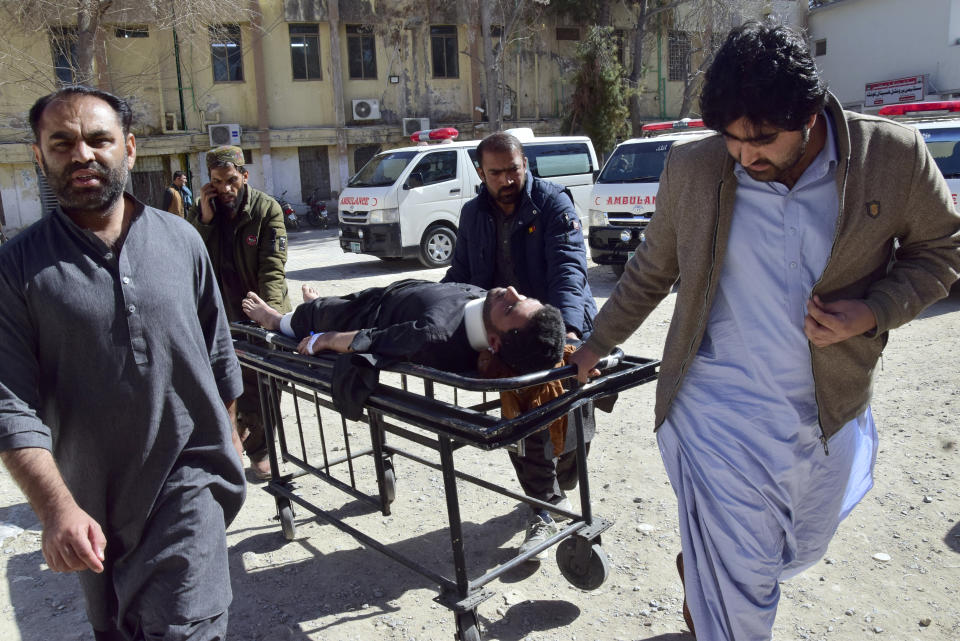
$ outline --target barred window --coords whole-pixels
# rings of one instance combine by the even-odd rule
[[[689,72],[689,64],[690,42],[688,33],[681,31],[670,31],[668,38],[668,60],[669,74],[668,79],[671,81],[681,81],[685,80]]]

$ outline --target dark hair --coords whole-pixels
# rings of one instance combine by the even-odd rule
[[[731,123],[743,116],[754,125],[766,123],[787,131],[799,131],[811,116],[822,111],[826,103],[827,89],[818,74],[808,48],[801,34],[785,26],[751,21],[733,29],[717,53],[705,76],[700,102],[702,117],[706,127],[721,132]]]
[[[482,157],[484,152],[488,151],[494,153],[511,152],[518,151],[523,155],[523,147],[519,140],[514,136],[510,134],[502,132],[498,132],[489,135],[482,140],[477,148],[477,163],[482,169]]]
[[[553,368],[562,359],[565,340],[565,326],[560,310],[550,305],[545,305],[532,315],[529,321],[522,328],[510,330],[501,335],[501,345],[498,355],[505,364],[517,373],[521,374]]]
[[[29,120],[35,139],[39,142],[39,124],[44,111],[53,102],[72,96],[91,96],[102,100],[111,106],[117,115],[121,125],[124,136],[130,133],[133,117],[132,111],[129,105],[124,99],[107,92],[82,85],[71,85],[64,87],[37,100],[29,111]]]
[[[173,174],[173,178],[174,180],[182,176],[186,177],[186,172],[185,172],[181,170],[175,170]]]

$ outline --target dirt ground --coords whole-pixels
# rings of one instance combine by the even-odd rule
[[[843,641],[870,639],[944,641],[960,639],[960,488],[958,484],[957,411],[960,407],[960,299],[955,296],[930,308],[923,316],[892,334],[877,380],[873,410],[881,438],[875,486],[842,525],[822,562],[784,584],[774,638]],[[508,572],[488,586],[495,593],[477,608],[485,640],[636,640],[683,641],[690,639],[681,616],[682,591],[673,562],[679,548],[675,499],[662,467],[652,429],[653,383],[623,393],[612,414],[598,414],[598,431],[589,459],[593,513],[616,523],[601,539],[610,564],[610,576],[599,589],[585,593],[564,580],[553,557]],[[436,584],[298,509],[295,541],[287,542],[281,534],[274,499],[251,482],[245,506],[228,531],[234,595],[229,628],[230,641],[333,640],[431,641],[455,638],[452,614],[436,602]],[[32,641],[92,640],[75,577],[51,573],[42,560],[36,519],[5,471],[0,476],[0,639]],[[298,492],[352,526],[448,577],[453,575],[440,472],[407,460],[396,460],[396,500],[388,518],[336,490],[307,478],[297,481]],[[341,253],[333,230],[293,233],[288,268],[292,298],[299,303],[299,285],[307,281],[327,293],[346,292],[407,277],[440,279],[442,270],[423,271],[415,261],[386,262]],[[469,573],[472,578],[510,559],[521,540],[525,508],[514,501],[460,482],[459,489]],[[506,453],[465,448],[456,452],[457,469],[518,490]],[[673,305],[672,295],[623,347],[627,354],[659,357]],[[589,281],[600,304],[616,284],[609,268],[591,265]],[[376,492],[371,461],[365,456],[354,466],[358,488],[367,493]],[[354,447],[370,446],[366,425],[347,424]],[[341,437],[330,439],[331,457],[344,454]],[[327,432],[339,434],[339,422],[327,416]],[[339,478],[348,481],[346,466],[340,466]]]

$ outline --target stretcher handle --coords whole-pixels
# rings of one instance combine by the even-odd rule
[[[609,354],[598,361],[595,367],[601,370],[607,369],[619,365],[624,357],[624,353],[621,348],[615,347]]]

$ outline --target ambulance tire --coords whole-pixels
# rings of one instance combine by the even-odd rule
[[[450,264],[456,242],[456,232],[449,227],[439,224],[435,224],[428,228],[424,234],[421,242],[419,258],[421,263],[428,268],[435,268],[444,267]]]

